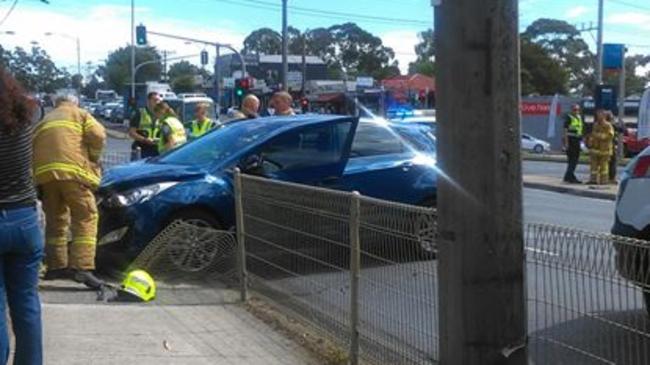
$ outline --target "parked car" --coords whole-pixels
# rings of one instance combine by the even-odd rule
[[[124,105],[120,105],[111,111],[110,116],[110,122],[116,124],[123,124],[124,121],[126,117],[125,114]]]
[[[531,151],[539,154],[550,151],[550,143],[532,136],[524,133],[521,137],[521,146],[522,150]]]
[[[197,224],[230,230],[235,224],[234,212],[233,169],[238,166],[244,173],[264,176],[269,178],[348,191],[358,191],[368,196],[404,203],[431,206],[435,204],[437,174],[435,154],[435,138],[422,126],[392,125],[388,122],[370,121],[359,122],[355,117],[308,114],[303,116],[262,118],[225,124],[201,137],[161,156],[108,170],[98,191],[98,206],[100,213],[98,260],[125,263],[137,255],[152,238],[174,220],[190,220]],[[432,250],[429,244],[421,249]]]
[[[623,133],[623,137],[624,153],[625,157],[631,157],[636,155],[642,151],[647,147],[650,146],[650,138],[644,138],[639,140],[637,137],[637,123],[625,123],[625,129]]]
[[[650,148],[647,148],[629,163],[620,176],[620,181],[616,203],[614,223],[611,232],[616,235],[650,241]],[[650,269],[650,246],[646,245],[626,244],[613,243],[618,252],[616,262],[619,273],[625,278],[640,286],[647,287],[650,283],[650,279],[647,274]],[[646,307],[650,314],[650,293],[644,291],[644,296]]]

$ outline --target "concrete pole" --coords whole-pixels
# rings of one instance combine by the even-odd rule
[[[135,98],[135,81],[136,83],[135,74],[135,28],[134,21],[135,23],[134,8],[134,1],[136,0],[131,0],[131,61],[130,59],[131,67],[131,98]]]
[[[307,76],[306,55],[306,34],[303,34],[302,39],[302,72],[301,93],[301,97],[305,97],[306,78]]]
[[[216,114],[217,120],[220,116],[221,109],[220,104],[220,80],[221,82],[220,71],[219,61],[220,55],[220,46],[216,44],[216,55],[214,67],[214,86],[215,91],[214,93],[216,101],[217,109],[217,116]]]
[[[287,15],[287,0],[282,0],[282,88],[284,91],[288,91],[288,48]]]
[[[604,6],[604,0],[598,0],[598,16],[597,39],[597,56],[596,75],[596,79],[597,85],[602,84],[603,80],[603,28]]]
[[[518,0],[442,0],[436,10],[437,85],[438,139],[438,166],[441,170],[438,189],[439,245],[439,274],[440,364],[492,364],[523,365],[527,363],[526,307],[524,277],[525,269],[522,223],[522,191],[519,106],[520,97],[519,60]]]

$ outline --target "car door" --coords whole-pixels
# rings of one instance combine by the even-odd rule
[[[343,176],[337,184],[337,188],[350,191],[358,191],[363,195],[410,204],[419,204],[428,199],[435,198],[435,172],[430,163],[433,159],[428,159],[422,154],[416,151],[401,138],[396,132],[385,125],[374,123],[359,123],[351,149],[347,165],[344,171]]]
[[[330,185],[336,183],[341,177],[346,164],[352,139],[357,123],[357,118],[344,118],[290,130],[275,137],[258,148],[256,152],[261,161],[261,174],[274,179],[312,185]]]
[[[527,150],[532,150],[534,143],[534,142],[531,137],[525,134],[523,134],[521,138],[521,145],[522,149]]]

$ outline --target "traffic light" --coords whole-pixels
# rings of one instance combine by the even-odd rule
[[[205,66],[206,65],[207,65],[209,60],[208,53],[208,52],[204,50],[200,52],[201,65]]]
[[[241,78],[235,80],[235,95],[240,98],[244,96],[245,93],[249,90],[251,86],[250,79],[248,78]]]
[[[147,34],[146,27],[141,24],[136,27],[136,44],[141,46],[147,44]]]

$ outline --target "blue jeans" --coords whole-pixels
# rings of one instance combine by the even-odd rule
[[[5,210],[0,210],[0,364],[6,364],[8,360],[10,351],[6,315],[6,303],[8,303],[16,342],[16,349],[14,359],[14,365],[40,365],[43,361],[41,311],[40,301],[38,291],[38,273],[43,254],[43,237],[39,222],[36,207]]]

